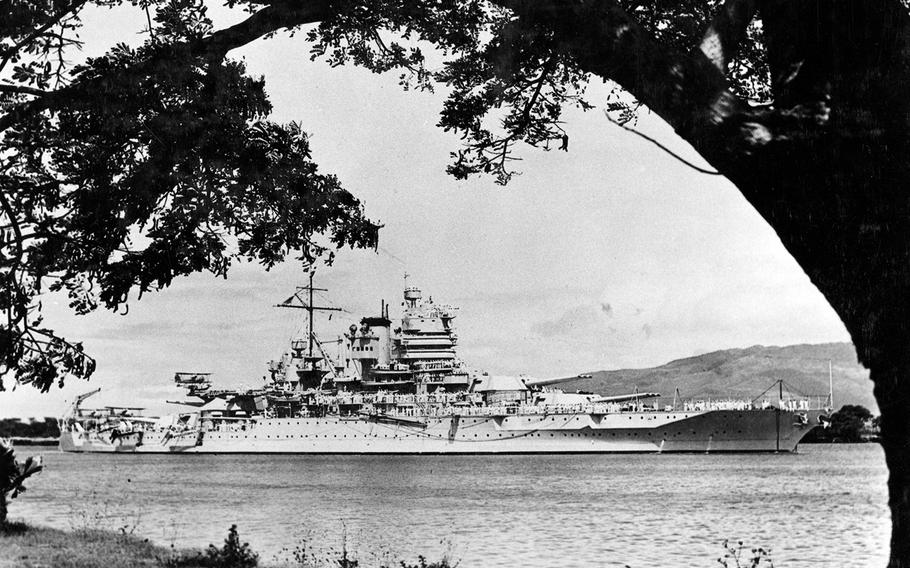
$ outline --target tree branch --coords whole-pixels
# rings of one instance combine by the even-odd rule
[[[47,32],[50,29],[56,25],[68,14],[78,11],[86,2],[86,0],[77,0],[67,7],[51,17],[46,23],[25,37],[6,51],[0,61],[0,70],[1,72],[19,50]]]
[[[186,57],[204,57],[211,61],[221,61],[229,51],[243,46],[259,38],[280,30],[320,21],[332,14],[328,0],[314,0],[301,6],[293,0],[285,0],[271,4],[257,12],[239,24],[217,31],[197,41],[171,46],[176,50],[182,50]],[[42,97],[14,107],[0,118],[0,134],[20,120],[52,108],[59,103],[65,103],[77,89],[92,90],[92,85],[77,81],[62,88],[44,93]]]
[[[14,85],[0,84],[0,92],[1,92],[39,96],[44,96],[48,94],[48,91],[31,87],[18,85]]]
[[[536,82],[536,86],[532,95],[523,109],[521,121],[519,125],[518,131],[524,131],[530,123],[531,113],[539,98],[543,86],[547,81],[548,77],[556,66],[557,60],[555,53],[547,60],[542,69],[540,76]]]
[[[205,38],[201,42],[193,51],[200,54],[207,54],[208,58],[221,59],[230,51],[276,31],[321,21],[332,14],[329,0],[311,0],[303,3],[291,0],[275,2],[260,10],[239,24],[217,31]]]
[[[757,0],[727,0],[716,15],[710,27],[704,35],[699,47],[718,70],[725,73],[727,65],[741,42],[745,38],[748,27],[754,17],[757,10]]]
[[[23,235],[18,220],[9,200],[4,192],[0,190],[0,207],[9,220],[15,236],[16,256],[12,264],[11,272],[18,268],[24,253],[22,244],[23,242]]]
[[[721,175],[719,172],[702,168],[687,160],[654,138],[645,134],[640,131],[630,127],[624,122],[614,119],[605,110],[604,114],[608,121],[633,134],[634,134],[651,143],[681,163],[698,172],[709,175]]]
[[[533,0],[490,0],[523,18],[549,26],[554,31],[560,50],[576,62],[582,70],[618,83],[667,122],[709,161],[729,156],[729,131],[719,132],[731,116],[749,114],[749,106],[729,90],[725,77],[700,50],[692,54],[682,54],[659,44],[627,13],[614,0],[590,0],[578,2],[559,0],[540,2]]]

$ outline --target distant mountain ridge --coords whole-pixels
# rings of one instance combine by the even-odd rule
[[[838,409],[845,404],[860,404],[878,415],[878,408],[874,399],[868,371],[858,363],[854,347],[851,343],[827,343],[783,346],[754,346],[745,348],[721,350],[673,361],[658,367],[646,369],[630,369],[591,372],[591,378],[579,379],[559,385],[565,391],[583,390],[604,394],[618,394],[631,392],[634,387],[641,392],[660,392],[666,400],[672,398],[677,387],[682,398],[719,398],[754,399],[781,379],[792,393],[825,398],[829,389],[829,360],[833,371],[835,405]],[[773,387],[766,396],[770,400],[776,397],[777,388]]]

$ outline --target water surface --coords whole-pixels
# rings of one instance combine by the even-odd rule
[[[93,526],[134,531],[163,544],[200,547],[222,541],[230,524],[238,524],[240,533],[267,562],[288,556],[283,550],[305,542],[322,555],[343,543],[371,567],[398,558],[413,560],[421,553],[435,560],[448,551],[465,568],[485,566],[632,566],[716,566],[724,540],[771,548],[775,566],[885,566],[890,528],[883,452],[877,444],[855,445],[802,445],[798,454],[666,455],[397,456],[149,455],[65,454],[43,448],[19,448],[19,454],[42,453],[48,466],[13,505],[10,516],[66,529]]]

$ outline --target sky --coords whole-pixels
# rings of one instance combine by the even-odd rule
[[[340,251],[333,266],[317,269],[316,285],[330,290],[322,299],[348,311],[316,324],[324,337],[334,337],[362,316],[378,314],[381,299],[391,303],[393,319],[399,306],[405,276],[437,301],[458,305],[459,354],[469,365],[492,373],[561,376],[596,370],[656,366],[677,358],[733,347],[850,341],[843,325],[770,228],[726,179],[695,172],[652,144],[613,125],[598,111],[569,111],[565,126],[570,136],[570,152],[521,150],[520,174],[504,189],[487,177],[458,182],[444,173],[451,152],[458,148],[457,138],[436,128],[443,95],[401,91],[395,75],[380,76],[352,67],[333,68],[310,61],[304,34],[261,40],[231,54],[244,59],[253,75],[265,75],[276,121],[300,121],[310,136],[314,159],[364,202],[368,216],[383,223],[378,251]],[[236,264],[226,281],[204,273],[177,280],[169,288],[131,303],[127,315],[100,311],[87,316],[72,316],[63,297],[44,297],[46,322],[69,339],[82,341],[99,365],[91,382],[72,380],[44,395],[27,386],[0,394],[0,417],[59,415],[76,394],[102,387],[92,404],[144,406],[153,412],[176,411],[162,401],[183,398],[171,382],[175,371],[209,371],[220,386],[259,386],[269,360],[279,357],[293,335],[303,329],[302,311],[273,308],[308,279],[299,264],[291,261],[268,272],[256,264]],[[140,30],[145,15],[123,10],[88,13],[84,55],[98,54],[124,36],[111,36],[109,30]],[[644,114],[636,127],[695,163],[706,164],[656,116]],[[216,21],[228,22],[237,16],[220,14]]]

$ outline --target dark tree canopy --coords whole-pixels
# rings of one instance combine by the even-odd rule
[[[873,433],[877,425],[870,410],[860,405],[844,405],[830,416],[828,422],[823,426],[816,427],[803,441],[810,442],[856,443],[864,441],[864,435],[868,436]]]
[[[56,15],[18,2],[11,7],[14,18],[0,22],[0,78],[5,111],[0,118],[0,204],[2,208],[2,309],[6,316],[0,328],[0,375],[46,390],[66,376],[88,377],[95,364],[78,343],[67,342],[42,325],[39,295],[46,290],[65,290],[76,313],[84,314],[101,305],[114,311],[145,292],[168,286],[175,277],[205,270],[224,277],[233,259],[254,259],[268,268],[292,254],[310,264],[330,246],[373,246],[378,226],[365,217],[359,202],[333,176],[320,173],[310,154],[307,138],[299,125],[269,122],[270,105],[261,79],[249,78],[243,65],[203,46],[213,31],[203,6],[194,2],[152,3],[154,33],[136,50],[120,44],[105,55],[71,67],[56,62],[57,51],[69,47],[64,34],[78,28],[77,10],[84,4],[61,3]]]
[[[837,441],[852,442],[861,442],[864,431],[868,429],[868,424],[873,417],[870,411],[865,407],[858,405],[845,405],[831,416],[830,434],[832,439]]]
[[[312,257],[325,249],[315,238],[324,234],[333,245],[370,246],[377,230],[335,178],[317,173],[300,127],[272,124],[262,82],[248,77],[242,65],[226,57],[232,49],[283,30],[302,30],[313,58],[399,74],[404,89],[447,88],[438,126],[462,137],[447,171],[457,178],[486,173],[504,185],[514,173],[513,149],[519,144],[569,151],[570,134],[561,119],[567,106],[605,109],[619,123],[627,123],[642,106],[657,114],[736,187],[772,228],[844,322],[875,385],[887,462],[893,526],[891,567],[910,566],[910,278],[910,161],[910,17],[904,0],[228,0],[229,6],[249,13],[240,24],[213,30],[201,0],[132,0],[131,6],[149,13],[148,38],[137,48],[122,47],[72,68],[62,54],[75,47],[79,12],[87,5],[121,5],[121,0],[50,0],[39,5],[0,1],[9,17],[0,21],[0,191],[3,197],[2,306],[8,317],[0,332],[1,370],[46,389],[66,371],[85,377],[93,365],[77,344],[68,344],[41,327],[38,296],[45,289],[67,289],[76,311],[121,307],[130,296],[168,285],[174,277],[203,269],[224,275],[232,258],[254,258],[268,266],[290,254]],[[607,100],[588,100],[586,85],[603,79],[615,88]],[[432,70],[422,50],[434,50]]]

